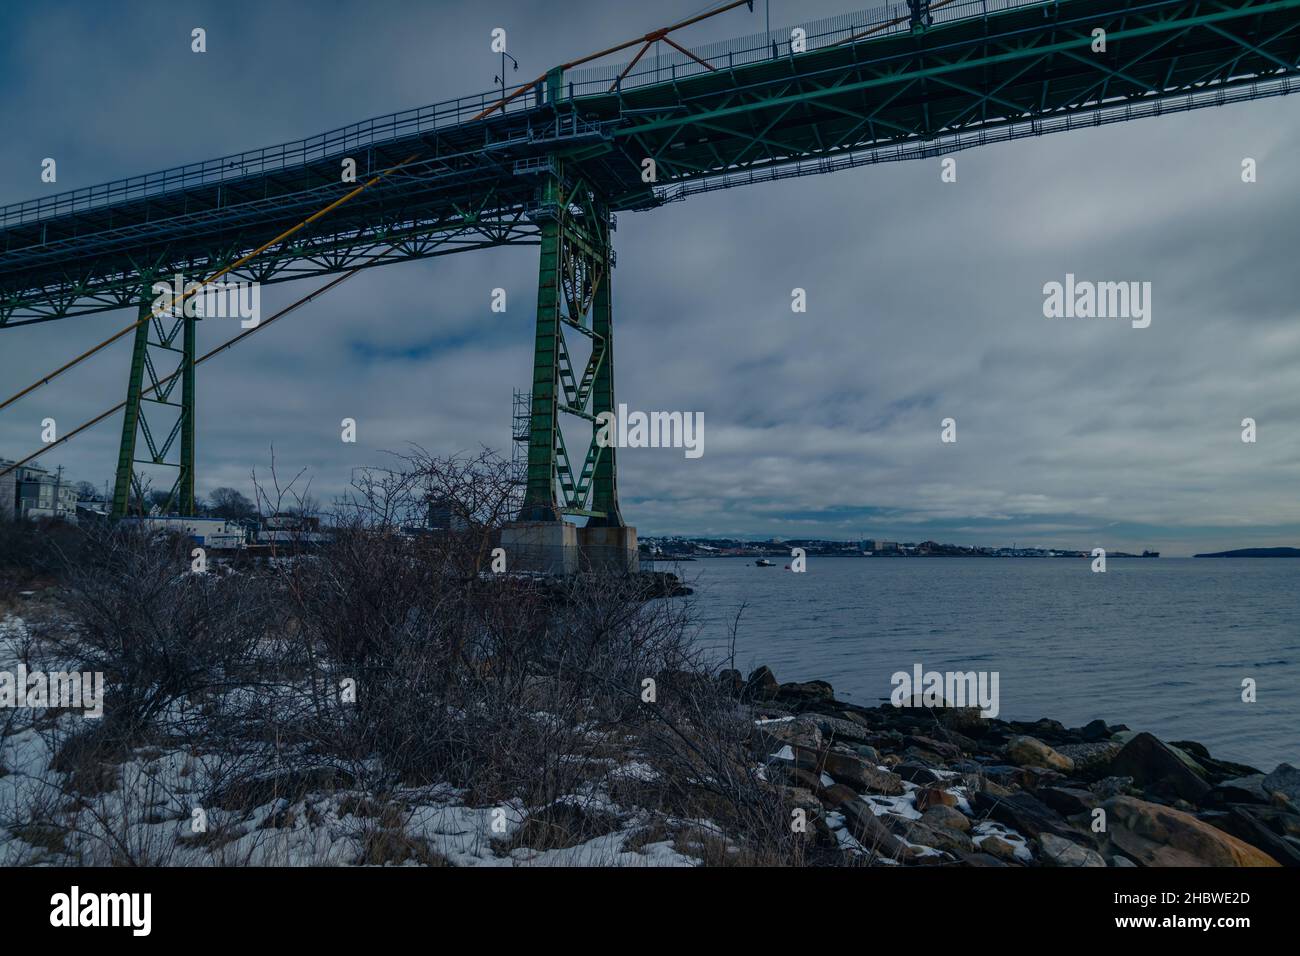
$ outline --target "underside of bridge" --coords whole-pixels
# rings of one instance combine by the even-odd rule
[[[616,449],[597,443],[598,417],[614,411],[612,235],[616,211],[648,209],[698,192],[891,160],[934,155],[985,143],[1300,91],[1300,0],[909,0],[898,15],[846,15],[664,56],[642,57],[668,30],[646,35],[642,50],[626,65],[554,70],[502,100],[486,94],[380,117],[303,140],[0,208],[0,329],[124,308],[137,309],[122,428],[112,513],[122,516],[142,495],[138,466],[171,466],[176,511],[193,511],[196,468],[194,381],[196,320],[182,304],[158,306],[153,283],[186,280],[268,284],[309,277],[346,276],[377,266],[505,245],[540,246],[534,370],[529,405],[526,472],[519,544],[570,547],[564,516],[585,516],[592,546],[635,555],[635,531],[625,528],[618,501]],[[563,419],[590,425],[591,438],[580,461],[566,446]],[[354,160],[360,187],[340,180],[340,163]]]

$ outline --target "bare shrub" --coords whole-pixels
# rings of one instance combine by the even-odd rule
[[[10,597],[20,589],[37,585],[54,583],[69,563],[77,561],[81,552],[84,536],[76,526],[50,519],[34,521],[20,520],[13,521],[0,518],[0,599]]]
[[[685,818],[708,817],[722,823],[709,837],[718,848],[747,840],[750,860],[791,862],[810,839],[791,832],[788,802],[755,771],[749,745],[753,721],[726,692],[691,641],[686,606],[677,601],[645,601],[642,582],[626,575],[596,570],[564,580],[485,572],[487,554],[499,528],[512,514],[504,464],[487,456],[441,460],[418,454],[402,459],[401,467],[361,473],[336,519],[335,540],[309,560],[294,561],[284,569],[285,591],[323,674],[320,743],[351,755],[376,754],[396,785],[445,781],[470,790],[471,799],[486,805],[519,797],[531,809],[529,826],[552,845],[570,845],[609,826],[601,813],[582,809],[580,797],[617,784],[616,773],[631,753],[641,753],[657,767],[657,778],[634,793],[639,805]],[[458,516],[453,526],[433,533],[409,531],[434,504]],[[335,689],[344,677],[356,678],[358,693],[355,708],[339,707]],[[649,679],[657,685],[654,700],[642,699]]]
[[[433,842],[406,830],[413,793],[445,793],[449,783],[470,806],[522,809],[524,824],[496,850],[566,850],[626,828],[625,851],[663,840],[711,864],[786,864],[818,859],[817,837],[791,829],[791,792],[768,783],[751,750],[753,718],[692,640],[689,606],[676,599],[648,600],[642,579],[597,568],[565,579],[489,570],[502,526],[518,512],[518,491],[506,462],[487,452],[436,459],[418,448],[385,468],[360,471],[329,519],[326,540],[300,541],[238,571],[218,560],[203,574],[190,573],[189,543],[122,526],[88,533],[76,560],[64,559],[65,613],[40,629],[48,658],[106,675],[104,721],[48,721],[51,773],[28,808],[9,806],[0,825],[21,833],[33,860],[130,864],[183,862],[205,852],[213,863],[284,860],[292,828],[348,816],[357,863],[443,862]],[[267,513],[307,513],[309,501],[298,477],[281,484],[272,464],[269,489],[257,488],[257,501]],[[212,825],[203,835],[185,832],[186,815],[197,805],[206,809]]]
[[[190,572],[190,543],[178,537],[163,537],[135,527],[123,526],[88,533],[82,561],[68,566],[66,605],[71,626],[47,634],[50,643],[85,671],[103,673],[105,684],[104,735],[133,742],[177,701],[200,699],[240,685],[253,668],[259,643],[268,623],[264,587],[257,579],[239,575]]]

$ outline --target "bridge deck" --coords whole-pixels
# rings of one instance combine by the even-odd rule
[[[554,102],[535,88],[485,119],[472,120],[496,99],[490,92],[358,123],[317,137],[0,208],[0,324],[17,325],[133,305],[143,273],[205,275],[233,261],[355,187],[339,182],[343,156],[356,159],[361,181],[417,152],[420,158],[236,272],[234,277],[269,282],[349,270],[377,253],[376,264],[533,240],[538,179],[558,156],[616,208],[639,208],[786,169],[826,171],[866,149],[907,148],[900,156],[965,145],[1023,125],[1032,133],[1104,118],[1125,119],[1161,111],[1300,89],[1300,0],[1062,0],[1058,4],[1005,0],[948,0],[925,32],[911,33],[904,5],[807,24],[808,52],[792,53],[788,30],[693,50],[715,70],[680,55],[646,60],[616,83],[623,67],[604,67],[571,73]],[[653,187],[640,179],[643,159],[655,159],[658,177]],[[1107,30],[1107,52],[1091,52],[1092,30]]]

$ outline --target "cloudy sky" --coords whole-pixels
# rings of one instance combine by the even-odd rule
[[[951,541],[1193,553],[1220,548],[1300,544],[1300,302],[1296,294],[1300,95],[992,146],[958,154],[958,182],[941,183],[939,160],[892,164],[719,192],[620,218],[614,279],[618,400],[633,408],[704,412],[704,456],[693,460],[670,448],[620,451],[622,509],[641,532]],[[566,3],[564,15],[505,0],[354,4],[263,2],[11,5],[0,38],[0,204],[306,136],[356,120],[489,88],[500,61],[488,49],[491,28],[506,27],[521,77],[699,11],[702,0]],[[511,389],[530,383],[537,249],[528,246],[372,269],[199,370],[199,492],[248,482],[275,455],[282,471],[310,470],[315,495],[326,500],[344,487],[351,471],[413,441],[438,454],[510,445]],[[73,426],[123,398],[130,344],[126,339],[0,415],[0,454],[13,458],[37,447],[42,417]],[[133,318],[121,311],[0,332],[0,377],[8,394]],[[1066,277],[1152,283],[1152,324],[1043,317],[1043,287]],[[120,425],[113,419],[42,459],[99,485],[112,476]],[[693,43],[762,30],[763,3],[724,15],[689,34]],[[850,9],[850,3],[773,1],[774,27]],[[263,289],[264,315],[308,291],[309,280]],[[230,325],[200,324],[201,350],[228,336]],[[40,161],[58,158],[58,187],[40,184]],[[341,418],[358,420],[358,443],[339,441]],[[192,27],[207,29],[208,53],[190,53]],[[490,312],[491,288],[507,289],[507,313]],[[791,288],[807,289],[807,313],[790,311]],[[957,443],[940,443],[940,422],[957,419]],[[1241,182],[1242,158],[1258,161],[1258,183]],[[1242,418],[1258,421],[1258,443],[1241,442]]]

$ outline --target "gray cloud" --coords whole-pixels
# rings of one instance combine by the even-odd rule
[[[618,398],[633,408],[704,411],[706,455],[690,461],[677,449],[632,449],[619,453],[625,516],[643,531],[934,538],[975,543],[1025,542],[1171,551],[1300,542],[1300,328],[1294,291],[1300,96],[1002,144],[958,154],[958,183],[941,184],[937,161],[891,164],[698,196],[649,213],[620,215],[615,283]],[[0,144],[0,203],[37,196],[40,158],[58,157],[61,190],[303,136],[362,118],[486,88],[499,64],[486,48],[489,29],[505,25],[525,74],[696,11],[699,4],[570,4],[562,18],[524,4],[377,4],[362,18],[350,4],[56,5],[10,11],[0,64],[0,107],[8,134]],[[412,440],[438,452],[509,445],[511,387],[529,387],[537,250],[509,249],[370,270],[199,371],[200,490],[247,483],[251,468],[265,469],[272,443],[282,469],[309,467],[318,496],[337,494],[351,471]],[[128,347],[124,341],[0,416],[0,452],[12,457],[37,445],[41,418],[52,414],[65,429],[122,399]],[[1041,286],[1070,272],[1082,279],[1151,281],[1155,318],[1144,331],[1122,322],[1044,319]],[[0,378],[14,389],[132,319],[122,312],[0,332]],[[111,420],[48,457],[76,480],[110,477],[120,425]],[[727,14],[691,36],[697,43],[762,28],[760,12]],[[776,3],[774,23],[838,12],[840,5]],[[264,289],[264,314],[306,292],[308,283]],[[213,319],[200,327],[205,349],[234,332]],[[1259,444],[1241,444],[1239,421],[1249,415],[1259,421]],[[191,26],[208,28],[209,54],[189,53]],[[489,290],[500,285],[510,296],[505,315],[489,311]],[[358,419],[358,445],[338,441],[340,418]],[[940,419],[957,418],[958,444],[939,444]],[[1259,182],[1240,182],[1242,157],[1259,160]],[[790,312],[790,290],[807,289],[808,313]]]

